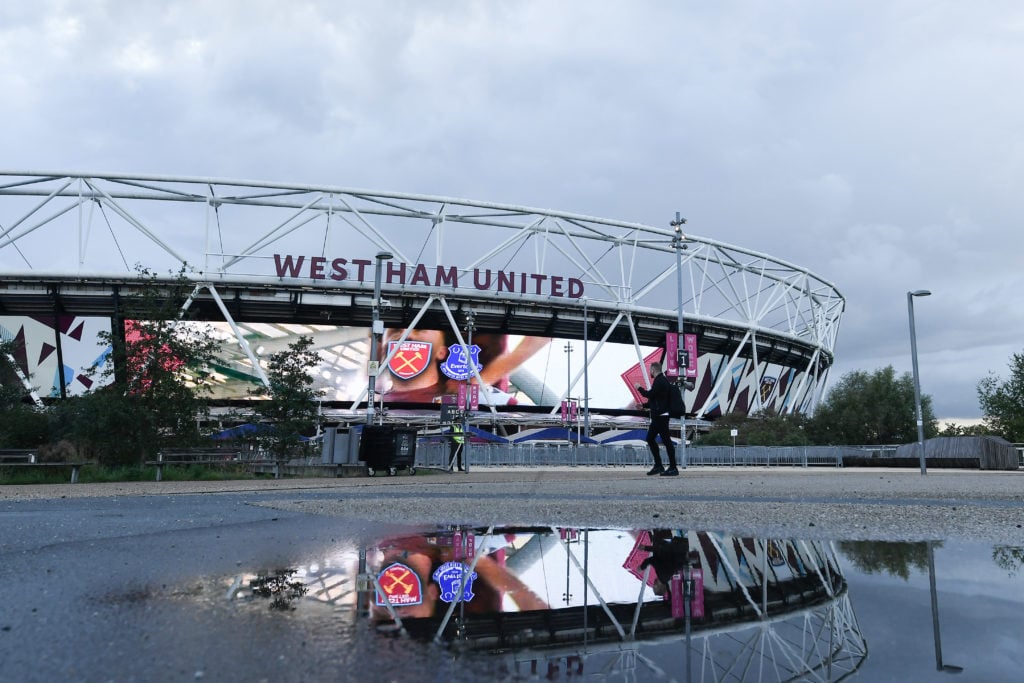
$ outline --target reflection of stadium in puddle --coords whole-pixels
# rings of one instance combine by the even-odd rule
[[[343,607],[354,620],[414,641],[449,643],[456,650],[500,658],[501,669],[513,675],[584,676],[659,678],[667,668],[677,669],[669,678],[699,680],[840,680],[858,668],[867,655],[834,546],[829,542],[737,537],[717,533],[650,530],[449,527],[423,534],[389,538],[361,547],[344,548],[316,563],[294,568],[282,579],[271,574],[236,576],[227,595],[232,601],[251,600],[268,581],[284,586],[302,582],[306,599]],[[687,654],[682,675],[677,670],[681,650]]]

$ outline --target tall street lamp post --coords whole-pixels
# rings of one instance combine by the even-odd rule
[[[371,303],[372,311],[372,320],[369,371],[368,376],[368,400],[366,420],[367,424],[373,424],[375,408],[376,386],[376,379],[379,371],[378,366],[378,349],[380,337],[383,333],[383,324],[379,317],[379,310],[381,294],[382,262],[393,258],[393,254],[387,251],[382,250],[375,255],[376,260],[373,298]]]
[[[917,353],[913,298],[928,296],[932,293],[927,290],[915,290],[907,293],[909,323],[912,358],[913,375],[915,398],[915,410],[920,462],[920,472],[923,476],[927,474],[926,466],[920,386]]]
[[[584,394],[583,399],[584,421],[584,434],[589,437],[591,436],[591,431],[589,405],[589,379],[588,370],[589,362],[588,339],[588,308],[587,301],[584,297],[583,303],[584,317],[583,338],[584,350]]]
[[[571,354],[573,350],[571,343],[567,342],[564,347],[567,357],[567,387],[565,401],[565,409],[567,440],[567,444],[571,446],[572,442],[571,435],[572,411],[571,402]]]
[[[463,348],[463,356],[466,360],[468,373],[465,383],[465,405],[460,406],[462,414],[462,434],[463,440],[462,451],[465,472],[469,474],[470,468],[471,435],[469,431],[469,416],[472,406],[472,387],[470,379],[474,374],[479,374],[475,371],[473,359],[471,354],[473,346],[472,338],[475,327],[475,314],[471,308],[466,312],[466,325],[468,342]],[[483,391],[482,386],[478,390]]]
[[[679,212],[676,212],[675,219],[669,225],[674,228],[675,235],[673,241],[676,257],[677,281],[677,349],[685,349],[684,334],[683,301],[682,253],[684,236],[682,232],[682,226],[686,224],[686,219],[681,217]],[[686,416],[684,408],[683,414],[680,418],[681,430],[680,453],[678,460],[680,467],[685,469],[688,464],[686,449]],[[676,380],[679,385],[681,395],[686,385],[686,369],[690,363],[686,362],[685,368],[682,363],[677,363],[678,371]],[[685,407],[685,393],[683,398]]]

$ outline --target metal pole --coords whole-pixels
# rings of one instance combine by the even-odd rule
[[[567,355],[567,386],[565,402],[567,439],[567,445],[572,446],[571,435],[571,418],[572,414],[570,393],[571,395],[571,357],[572,349],[571,344],[567,342],[564,348]]]
[[[923,476],[927,474],[926,466],[922,411],[916,340],[913,299],[918,296],[929,296],[932,292],[925,290],[917,290],[907,292],[908,311],[912,358],[914,388],[916,424],[919,448],[920,472]]]
[[[589,406],[589,387],[588,368],[589,364],[588,345],[588,310],[587,299],[584,298],[584,326],[583,330],[584,352],[584,395],[583,399],[584,403],[584,434],[590,438],[591,434]]]
[[[383,332],[383,325],[379,318],[379,308],[381,293],[381,278],[382,264],[384,260],[389,260],[394,257],[390,252],[380,251],[375,256],[376,260],[373,298],[371,302],[372,312],[372,318],[370,356],[368,371],[368,397],[366,420],[366,424],[372,424],[374,420],[376,385],[376,380],[378,373],[378,348],[380,336]]]
[[[684,567],[684,579],[683,583],[684,593],[684,612],[686,644],[686,681],[689,683],[693,680],[692,675],[692,630],[691,619],[695,585],[692,576],[692,571],[689,558],[689,553],[687,553],[687,558]]]
[[[680,348],[685,348],[684,338],[683,290],[682,265],[682,244],[684,237],[681,227],[686,224],[686,219],[681,217],[679,212],[676,212],[675,220],[670,223],[676,233],[673,242],[676,254],[677,286],[677,355]],[[688,462],[686,448],[686,418],[685,409],[680,419],[681,438],[680,443],[680,453],[678,459],[679,466],[683,469],[687,468]],[[680,366],[676,380],[682,393],[685,389],[686,381],[686,369]]]
[[[933,625],[933,632],[936,667],[937,670],[949,673],[959,673],[963,671],[963,667],[954,665],[944,664],[942,654],[936,582],[934,556],[934,542],[928,541],[928,560],[931,606]]]
[[[470,470],[470,465],[469,461],[471,436],[468,429],[469,423],[468,418],[472,403],[470,378],[474,373],[473,362],[470,352],[472,348],[472,337],[474,328],[475,316],[471,308],[466,314],[467,335],[468,339],[467,348],[464,349],[464,356],[467,360],[467,368],[469,372],[466,381],[465,404],[463,412],[462,429],[463,442],[462,447],[462,455],[465,472],[468,474]],[[484,387],[480,387],[481,392]]]

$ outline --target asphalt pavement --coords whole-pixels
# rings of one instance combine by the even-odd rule
[[[476,469],[468,474],[419,471],[413,476],[187,482],[150,482],[0,487],[0,673],[8,681],[137,681],[492,680],[469,659],[454,660],[443,650],[375,637],[346,612],[342,601],[351,588],[351,571],[328,576],[324,568],[354,561],[353,549],[412,526],[450,524],[690,529],[797,539],[934,540],[958,539],[1021,546],[1024,542],[1024,472],[934,471],[925,476],[910,470],[689,468],[679,477],[649,477],[639,468],[565,468],[543,469]],[[298,566],[322,572],[321,591],[340,595],[338,604],[315,603],[295,612],[275,612],[251,601],[230,600],[231,585],[258,574]]]
[[[393,476],[201,482],[148,482],[0,487],[0,502],[34,499],[79,498],[115,499],[127,496],[162,496],[233,493],[248,497],[249,504],[316,515],[401,523],[462,523],[485,524],[534,523],[585,526],[658,526],[825,539],[910,540],[960,537],[1005,542],[1024,542],[1024,472],[932,469],[925,476],[913,469],[765,468],[688,468],[678,478],[648,477],[642,469],[617,467],[499,468],[476,467],[468,474],[423,471]]]

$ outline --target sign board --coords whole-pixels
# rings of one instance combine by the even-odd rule
[[[680,334],[670,332],[666,334],[666,351],[664,372],[667,377],[679,377],[681,369],[685,378],[696,378],[698,374],[697,369],[697,336],[693,334]],[[678,343],[681,336],[684,343]]]
[[[376,592],[376,605],[381,606],[388,604],[395,606],[408,606],[422,604],[423,596],[421,580],[414,570],[402,563],[395,562],[379,573],[377,579],[383,594],[379,591]]]
[[[460,384],[458,387],[458,406],[470,410],[479,410],[479,385],[475,384],[468,385],[466,384]],[[467,392],[468,394],[468,406],[467,403]]]
[[[455,422],[461,418],[461,414],[458,408],[454,403],[441,405],[440,422],[443,425],[449,425]]]
[[[627,571],[638,579],[643,580],[645,571],[640,569],[642,562],[652,553],[644,548],[651,546],[652,540],[649,532],[645,530],[636,538],[633,546],[622,565]],[[657,579],[656,575],[652,567],[647,580],[647,586],[653,587]]]
[[[406,341],[401,343],[395,342],[389,342],[388,347],[389,360],[388,367],[392,374],[403,380],[407,380],[422,374],[431,363],[433,344],[429,342],[415,341]]]
[[[685,618],[685,589],[683,572],[673,574],[670,584],[671,615],[675,618]],[[693,584],[691,600],[691,618],[704,618],[704,598],[703,571],[700,567],[691,569],[691,580]]]
[[[463,601],[469,603],[475,596],[472,590],[474,581],[479,575],[475,572],[471,572],[468,567],[461,562],[450,561],[441,565],[432,575],[433,580],[437,583],[440,589],[440,599],[447,603]]]
[[[647,400],[634,388],[638,384],[644,387],[648,387],[649,383],[645,378],[649,372],[643,368],[649,368],[651,363],[660,360],[664,350],[658,348],[643,359],[643,367],[639,363],[634,365],[620,376],[626,384],[637,406],[642,406]]]

